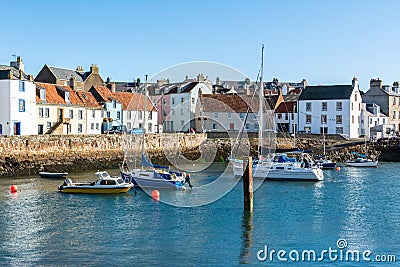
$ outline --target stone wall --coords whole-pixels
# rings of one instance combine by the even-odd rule
[[[31,175],[36,174],[40,171],[62,172],[69,171],[91,169],[117,168],[122,162],[126,151],[133,151],[137,153],[141,153],[141,136],[136,135],[41,135],[39,136],[24,136],[0,137],[0,176],[23,175]],[[146,138],[146,151],[151,155],[163,156],[164,151],[180,149],[182,152],[193,151],[202,143],[205,138],[203,134],[189,135],[177,134],[179,135],[167,134],[160,135],[152,134],[148,134]],[[163,158],[154,160],[162,162]]]

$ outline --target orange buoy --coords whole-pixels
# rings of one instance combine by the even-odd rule
[[[10,191],[11,193],[15,193],[18,192],[18,187],[15,185],[11,185],[10,187]]]
[[[158,200],[160,199],[160,194],[158,190],[153,190],[151,196],[152,194],[152,197],[153,199]]]
[[[340,167],[338,165],[336,168],[336,171],[340,171]]]

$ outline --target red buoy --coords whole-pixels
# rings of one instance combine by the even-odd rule
[[[153,199],[158,200],[160,199],[160,194],[158,190],[153,190],[151,196],[152,194],[152,197]]]
[[[15,185],[11,185],[10,187],[10,191],[11,193],[15,193],[18,192],[18,187]]]

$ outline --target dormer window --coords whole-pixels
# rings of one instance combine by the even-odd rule
[[[69,92],[65,92],[65,101],[66,103],[70,103],[70,93]]]
[[[40,89],[40,100],[44,100],[45,102],[46,98],[46,90],[44,89]]]

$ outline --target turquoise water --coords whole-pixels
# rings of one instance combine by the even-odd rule
[[[169,266],[230,266],[245,263],[273,266],[291,265],[294,261],[280,262],[276,255],[261,262],[256,255],[267,246],[269,250],[284,250],[288,253],[292,251],[314,250],[318,253],[327,248],[337,249],[337,239],[345,239],[349,249],[362,251],[372,250],[371,260],[375,255],[395,255],[400,262],[400,176],[398,172],[400,163],[382,163],[379,168],[359,169],[342,167],[341,171],[326,171],[324,182],[265,182],[254,192],[254,214],[250,216],[243,212],[242,182],[238,183],[228,194],[211,204],[192,208],[176,207],[152,200],[145,192],[140,190],[121,195],[68,195],[55,191],[63,180],[52,180],[35,177],[0,178],[0,266],[148,266],[152,265]],[[350,262],[329,260],[325,254],[324,261],[314,263],[298,261],[304,266],[350,266],[371,265],[370,261]],[[216,165],[210,170],[197,175],[193,182],[195,186],[213,181],[224,165]],[[178,198],[197,197],[195,189],[191,191],[161,191],[161,198]],[[71,174],[72,179],[90,180],[92,173]],[[8,188],[12,184],[18,185],[20,192],[11,195]],[[391,266],[395,264],[385,262],[373,266]]]

